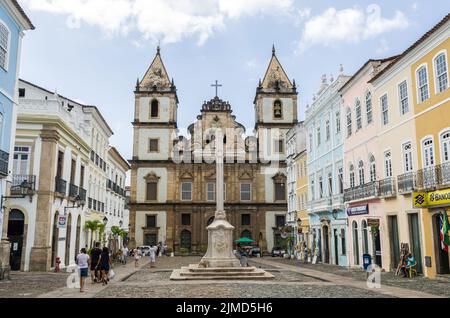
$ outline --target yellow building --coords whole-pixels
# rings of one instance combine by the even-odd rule
[[[297,211],[298,228],[299,236],[299,243],[305,242],[307,247],[309,245],[308,236],[309,230],[309,216],[307,212],[308,192],[308,184],[307,161],[307,153],[306,149],[302,149],[299,153],[294,159],[297,173],[296,188],[297,206],[298,204]]]
[[[425,207],[422,220],[423,227],[426,276],[433,277],[437,275],[450,274],[449,253],[445,252],[441,246],[440,227],[442,213],[445,209],[450,215],[450,199],[444,199],[442,195],[450,194],[450,95],[448,66],[450,50],[450,15],[447,15],[431,32],[427,33],[425,40],[417,46],[417,60],[411,64],[411,72],[418,156],[418,170],[416,175],[418,188],[422,192],[416,192],[413,199],[416,206]],[[425,201],[419,200],[423,197]]]

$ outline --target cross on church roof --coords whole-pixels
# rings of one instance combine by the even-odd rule
[[[218,97],[218,87],[223,87],[223,85],[219,84],[218,85],[218,81],[216,79],[215,84],[212,84],[211,87],[215,87],[215,96]]]

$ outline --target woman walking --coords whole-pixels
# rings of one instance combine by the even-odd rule
[[[112,265],[111,259],[109,253],[109,249],[106,247],[104,247],[100,256],[99,262],[98,262],[97,266],[101,271],[101,277],[103,284],[104,285],[108,284],[109,279],[108,278],[108,274]]]
[[[80,292],[84,292],[84,286],[85,280],[88,276],[89,264],[89,257],[86,252],[86,248],[82,248],[80,253],[77,257],[76,262],[80,271]]]

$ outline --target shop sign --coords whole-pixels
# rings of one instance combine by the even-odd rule
[[[58,217],[57,224],[57,228],[61,229],[66,227],[67,220],[67,216],[65,215],[59,215]]]
[[[369,214],[369,206],[367,205],[363,205],[361,206],[357,206],[351,207],[347,209],[347,215],[350,216],[362,215]]]
[[[413,192],[413,206],[416,208],[421,208],[437,206],[450,205],[450,189],[443,190],[439,190],[430,192]]]

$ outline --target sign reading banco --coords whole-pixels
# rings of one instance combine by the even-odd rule
[[[413,206],[416,208],[424,208],[428,207],[441,206],[450,205],[450,189],[443,190],[439,190],[430,192],[413,192]]]

